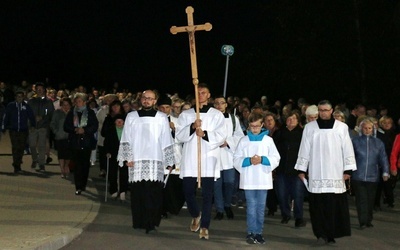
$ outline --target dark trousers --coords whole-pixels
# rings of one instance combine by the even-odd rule
[[[376,191],[377,189],[378,183],[374,182],[370,182],[358,181],[353,180],[352,182],[353,190],[355,194],[355,201],[357,209],[358,218],[360,225],[365,225],[372,222],[373,217],[373,210],[375,198]]]
[[[74,173],[74,178],[76,190],[85,190],[86,188],[88,178],[89,174],[90,162],[91,149],[74,149],[73,152],[73,160],[75,164]]]
[[[294,215],[295,219],[303,219],[303,204],[304,200],[305,188],[303,183],[300,178],[296,175],[289,175],[282,173],[277,173],[275,178],[276,182],[275,190],[277,194],[278,199],[282,217],[291,217],[291,200],[294,200]]]
[[[19,170],[22,163],[22,159],[24,154],[24,151],[29,133],[28,131],[24,131],[20,132],[10,130],[9,133],[11,141],[12,146],[13,164],[14,168]]]
[[[99,164],[100,170],[102,170],[106,171],[107,158],[104,146],[99,146],[98,144],[97,148],[99,156]]]
[[[119,166],[116,158],[113,157],[109,159],[109,173],[110,190],[109,190],[111,195],[112,194],[116,192],[118,192],[118,180],[119,182],[119,191],[120,193],[125,192],[128,190],[128,167],[124,164],[123,168]],[[118,176],[118,171],[119,173],[119,179]]]
[[[211,218],[212,202],[214,186],[214,177],[202,177],[201,180],[202,200],[203,202],[202,207],[201,228],[209,228]],[[187,205],[190,215],[194,218],[199,216],[200,210],[196,200],[197,178],[195,177],[183,177],[183,189]]]

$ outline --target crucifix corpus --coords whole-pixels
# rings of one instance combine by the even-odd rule
[[[188,6],[185,11],[187,14],[188,25],[179,27],[173,26],[170,28],[170,32],[175,35],[175,34],[183,32],[187,32],[189,36],[190,55],[191,63],[192,81],[194,85],[195,89],[196,113],[196,119],[200,119],[199,107],[198,86],[199,81],[198,79],[197,62],[196,55],[195,36],[195,32],[203,30],[208,31],[212,30],[212,25],[208,22],[204,24],[199,25],[195,25],[193,20],[193,16],[194,10],[192,6]],[[198,155],[198,187],[201,188],[201,139],[198,135],[197,139]]]

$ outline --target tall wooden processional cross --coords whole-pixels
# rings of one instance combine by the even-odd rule
[[[185,11],[187,14],[188,25],[179,27],[173,26],[170,28],[170,32],[175,35],[175,34],[183,32],[187,32],[189,36],[190,55],[191,63],[192,81],[194,85],[195,89],[196,111],[196,119],[200,119],[199,107],[198,86],[199,81],[198,79],[197,62],[196,55],[195,36],[195,32],[203,30],[208,31],[212,30],[212,25],[209,23],[199,25],[195,25],[193,20],[193,16],[194,10],[192,6],[188,6]],[[201,139],[199,136],[197,137],[198,141],[197,143],[198,149],[198,187],[201,188]]]

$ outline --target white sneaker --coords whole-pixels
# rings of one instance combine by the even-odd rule
[[[117,198],[118,194],[118,192],[116,192],[112,194],[111,197],[113,198]]]
[[[121,201],[125,201],[126,199],[126,197],[125,192],[121,192],[120,195],[120,199]]]

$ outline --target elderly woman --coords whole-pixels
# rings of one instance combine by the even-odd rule
[[[312,105],[308,107],[305,112],[306,116],[306,123],[308,123],[312,121],[314,121],[318,119],[318,107],[316,105]]]
[[[71,152],[68,146],[68,138],[69,134],[64,131],[64,125],[65,119],[72,106],[72,102],[70,98],[65,97],[60,100],[60,107],[62,108],[56,110],[53,115],[51,120],[50,127],[55,136],[55,148],[58,153],[58,159],[60,167],[61,173],[61,178],[67,178],[69,174],[69,164],[71,156]]]
[[[352,141],[354,149],[357,166],[357,170],[353,172],[351,182],[355,195],[355,199],[360,229],[363,229],[367,227],[373,227],[372,223],[373,215],[373,209],[376,191],[380,178],[387,182],[389,175],[389,166],[384,144],[381,140],[375,137],[375,130],[373,122],[370,118],[365,118],[360,124],[360,136],[352,138]],[[381,175],[380,166],[383,170]]]
[[[75,194],[80,195],[82,191],[85,191],[89,172],[91,151],[96,147],[96,143],[95,134],[98,129],[98,122],[96,115],[92,109],[87,108],[86,102],[87,100],[87,95],[83,93],[76,93],[73,98],[75,107],[67,114],[64,125],[64,131],[68,133],[69,146],[72,152],[72,159],[75,163],[74,176],[76,190]]]

